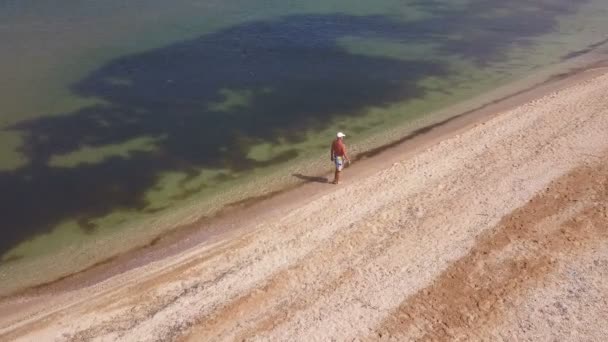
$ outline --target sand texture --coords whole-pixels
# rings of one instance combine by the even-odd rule
[[[0,340],[39,341],[105,341],[326,340],[460,340],[608,341],[608,164],[608,74],[572,85],[503,113],[371,175],[345,183],[295,209],[262,221],[237,237],[198,247],[109,279],[92,287],[33,298],[21,296],[0,302]]]

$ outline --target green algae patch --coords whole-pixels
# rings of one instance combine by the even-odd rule
[[[249,159],[261,162],[265,162],[270,161],[286,153],[293,151],[293,147],[289,144],[284,141],[277,144],[267,143],[263,143],[257,144],[251,147],[247,156]]]
[[[18,132],[10,131],[7,131],[0,133],[0,172],[16,170],[28,164],[28,158],[18,151],[18,150],[22,143],[22,137]]]
[[[161,175],[156,185],[150,190],[146,192],[145,197],[146,201],[149,205],[143,210],[150,212],[161,210],[171,205],[175,205],[178,202],[191,197],[196,194],[203,192],[207,188],[212,187],[216,178],[228,171],[216,170],[202,170],[197,172],[166,172]]]
[[[210,103],[208,107],[209,110],[221,112],[230,112],[239,109],[243,109],[248,108],[251,104],[253,100],[254,95],[254,91],[246,89],[242,90],[220,89],[219,94],[223,97],[222,101]]]
[[[128,158],[134,154],[140,152],[154,152],[157,148],[157,143],[158,139],[149,137],[141,137],[126,141],[123,143],[98,146],[84,146],[78,150],[62,155],[53,155],[50,159],[48,164],[52,167],[65,168],[71,168],[76,167],[82,164],[99,164],[110,158]]]
[[[375,57],[384,57],[398,60],[411,61],[422,59],[420,58],[435,60],[442,59],[441,55],[436,52],[438,44],[431,42],[409,42],[397,41],[386,39],[373,39],[357,37],[345,37],[338,40],[338,45],[350,53],[366,56]],[[453,39],[458,39],[455,35]]]
[[[4,262],[15,259],[36,257],[48,254],[69,246],[74,246],[86,240],[90,239],[90,235],[85,233],[77,222],[71,221],[59,225],[49,233],[38,235],[28,240],[23,242],[2,256],[0,260]]]

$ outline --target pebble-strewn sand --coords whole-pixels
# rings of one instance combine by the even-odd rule
[[[151,341],[185,340],[198,341],[227,340],[374,340],[378,339],[417,340],[567,340],[608,341],[608,176],[608,74],[569,87],[505,113],[366,178],[353,181],[282,216],[261,224],[258,228],[240,237],[196,249],[116,277],[94,287],[49,297],[45,308],[20,311],[13,299],[0,305],[15,308],[14,313],[0,319],[0,340],[44,341],[48,340]]]

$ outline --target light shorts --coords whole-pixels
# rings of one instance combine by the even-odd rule
[[[334,161],[335,161],[336,170],[341,172],[344,167],[344,158],[339,156],[340,157],[335,157]]]

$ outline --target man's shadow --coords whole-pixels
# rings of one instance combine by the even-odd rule
[[[307,182],[325,183],[329,183],[329,179],[325,177],[313,176],[308,176],[297,173],[291,175],[297,178],[298,178]]]

